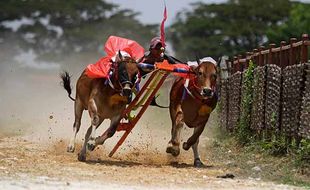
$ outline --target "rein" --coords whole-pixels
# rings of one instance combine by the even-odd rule
[[[122,88],[120,83],[118,79],[118,73],[117,75],[118,71],[117,73],[118,69],[117,64],[111,60],[110,61],[112,62],[112,66],[109,72],[109,75],[107,79],[106,77],[105,84],[105,85],[109,85],[112,89],[117,91],[120,92],[122,91]],[[113,83],[112,80],[114,81],[118,81],[118,86],[119,84],[120,89],[117,89]]]
[[[109,85],[112,89],[117,91],[120,92],[123,90],[122,84],[121,84],[119,79],[118,72],[119,67],[118,66],[120,63],[113,62],[111,59],[112,65],[112,67],[109,73],[109,77],[106,79],[105,84],[105,85]],[[131,81],[127,81],[131,84],[131,86],[138,88],[136,89],[140,88],[138,87],[141,80],[141,76],[139,71],[138,70],[137,77],[137,78],[133,85]],[[129,63],[125,62],[123,63],[127,64]],[[120,88],[116,88],[116,84],[118,87]],[[113,83],[114,81],[114,85]]]

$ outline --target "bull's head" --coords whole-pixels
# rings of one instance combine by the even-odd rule
[[[205,98],[212,98],[215,93],[216,80],[217,76],[216,67],[216,61],[209,57],[201,59],[197,59],[198,66],[194,67],[193,70],[195,74],[195,80],[194,84],[199,91],[200,95],[204,97]]]
[[[122,94],[128,98],[128,102],[130,102],[131,101],[132,89],[133,88],[137,78],[138,70],[137,63],[135,59],[131,57],[127,54],[124,54],[124,55],[119,51],[115,59],[115,61],[118,65],[118,73],[119,79],[121,86],[122,90]]]

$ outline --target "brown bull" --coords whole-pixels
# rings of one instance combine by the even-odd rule
[[[119,73],[124,71],[124,70],[118,72],[114,72],[108,85],[106,78],[89,78],[84,71],[77,82],[76,89],[76,94],[74,110],[75,110],[75,120],[73,126],[73,135],[67,148],[67,152],[74,152],[76,135],[80,128],[82,114],[84,110],[88,110],[91,120],[91,125],[88,129],[85,138],[83,146],[78,156],[79,161],[86,161],[86,148],[92,151],[96,146],[104,143],[106,139],[113,136],[121,119],[121,115],[127,104],[134,83],[127,83],[121,84],[118,79]],[[137,64],[135,60],[129,57],[122,56],[120,52],[119,52],[115,62],[118,68],[122,66],[127,72],[129,81],[133,81],[138,72]],[[109,127],[102,137],[95,138],[96,130],[105,119],[110,119],[111,122]],[[64,87],[67,91],[70,98],[74,100],[71,96],[70,76],[67,72],[61,75]]]
[[[216,106],[217,102],[217,95],[215,90],[216,80],[216,62],[212,59],[202,59],[200,64],[198,60],[198,66],[193,68],[194,73],[194,77],[191,78],[189,82],[188,89],[185,84],[186,82],[184,78],[177,78],[173,85],[170,94],[170,115],[172,122],[171,139],[168,144],[166,151],[174,156],[178,156],[180,152],[180,131],[184,124],[184,123],[189,127],[194,129],[192,136],[187,141],[183,143],[183,149],[187,150],[192,147],[194,155],[194,166],[199,167],[204,166],[199,157],[198,149],[199,137],[203,131],[210,115]]]

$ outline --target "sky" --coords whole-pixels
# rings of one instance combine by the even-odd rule
[[[136,18],[139,19],[142,23],[147,24],[159,24],[161,21],[163,17],[164,4],[164,0],[107,0],[107,2],[112,2],[112,3],[120,5],[122,9],[126,8],[142,13]],[[226,2],[226,0],[165,0],[166,2],[168,17],[166,22],[165,25],[168,26],[173,23],[172,22],[176,15],[176,13],[186,8],[190,8],[190,4],[193,3],[197,2],[212,3],[219,3]]]
[[[137,17],[142,23],[147,24],[159,24],[161,21],[163,17],[164,4],[164,0],[105,0],[107,1],[116,4],[120,5],[120,8],[124,9],[125,8],[131,9],[135,11],[136,12],[140,12],[141,14]],[[207,4],[214,3],[222,3],[228,1],[226,0],[165,0],[166,2],[167,9],[168,13],[168,17],[166,22],[165,25],[168,26],[172,23],[175,17],[177,12],[181,11],[184,9],[190,9],[190,4],[193,3],[198,2],[209,3]],[[310,0],[297,0],[301,2],[310,3]]]

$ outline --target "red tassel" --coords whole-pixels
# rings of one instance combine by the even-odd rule
[[[164,29],[164,24],[167,18],[167,14],[166,5],[165,6],[164,13],[163,17],[164,16],[162,21],[161,24],[160,31],[161,31],[160,35],[161,39],[161,42],[164,48],[166,46],[165,43],[165,29],[164,31],[165,27]]]

